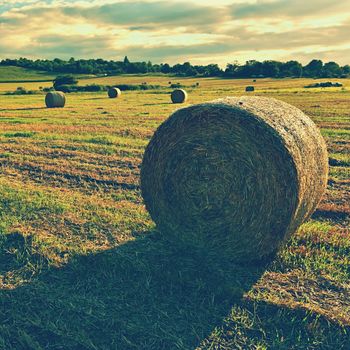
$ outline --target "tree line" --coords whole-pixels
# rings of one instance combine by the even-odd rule
[[[107,75],[156,73],[171,74],[179,76],[195,76],[237,78],[260,78],[265,77],[278,78],[289,77],[336,78],[341,78],[350,76],[350,65],[341,66],[334,61],[325,63],[320,60],[314,59],[304,66],[297,61],[293,60],[282,62],[271,60],[266,60],[262,62],[254,60],[250,60],[243,64],[239,64],[238,62],[228,63],[225,69],[221,69],[217,64],[199,65],[193,65],[189,62],[174,65],[164,64],[152,64],[152,62],[130,62],[127,56],[121,61],[117,61],[100,59],[74,59],[64,60],[57,58],[51,60],[41,59],[33,60],[25,58],[13,59],[4,59],[0,61],[0,65],[5,66],[14,66],[43,71],[68,74],[84,74]]]

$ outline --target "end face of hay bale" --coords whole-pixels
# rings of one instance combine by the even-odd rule
[[[171,99],[173,103],[183,103],[187,101],[188,95],[186,91],[182,89],[175,89],[171,94]]]
[[[60,91],[55,91],[51,92],[48,92],[45,98],[45,103],[48,109],[49,108],[62,108],[64,107],[66,102],[66,98],[64,93]]]
[[[141,189],[147,209],[159,228],[170,240],[205,250],[205,254],[224,256],[235,262],[251,262],[265,259],[274,255],[279,248],[290,236],[314,211],[326,187],[328,170],[328,159],[325,143],[314,123],[298,109],[278,100],[247,96],[238,98],[229,98],[189,107],[177,111],[159,127],[147,147],[141,167]]]
[[[246,92],[251,92],[255,91],[255,90],[254,86],[247,86],[245,89]]]
[[[117,98],[121,96],[121,90],[118,88],[111,88],[108,90],[108,94],[109,98]]]

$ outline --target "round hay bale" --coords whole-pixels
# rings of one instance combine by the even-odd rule
[[[141,189],[146,207],[158,227],[170,240],[201,249],[208,255],[225,257],[237,263],[253,262],[271,259],[281,246],[314,211],[326,187],[328,172],[328,157],[325,143],[317,127],[302,111],[284,102],[268,98],[243,96],[222,99],[181,109],[172,114],[156,131],[146,149],[141,168]]]
[[[251,92],[255,91],[255,90],[254,86],[247,86],[245,89],[246,92]]]
[[[65,106],[66,100],[64,92],[58,91],[47,92],[45,99],[45,103],[48,109],[49,108],[62,108]]]
[[[121,96],[121,90],[118,88],[113,87],[108,90],[108,94],[109,98],[117,98]]]
[[[187,99],[188,96],[186,91],[182,89],[175,89],[171,94],[171,99],[173,103],[184,103]]]

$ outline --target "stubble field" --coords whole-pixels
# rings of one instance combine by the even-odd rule
[[[123,92],[121,99],[108,99],[105,93],[67,94],[67,106],[63,109],[45,109],[43,94],[11,96],[3,94],[20,86],[34,90],[51,84],[43,82],[0,83],[0,304],[0,349],[285,349],[350,349],[350,80],[342,79],[343,88],[303,89],[304,85],[315,82],[309,79],[258,80],[182,79],[171,77],[127,76],[81,80],[79,84],[140,84],[144,82],[165,87],[157,90]],[[182,251],[169,245],[159,233],[144,208],[139,188],[140,165],[145,147],[157,126],[179,107],[170,103],[168,81],[179,82],[188,87],[189,105],[231,95],[244,95],[245,85],[255,85],[256,91],[252,94],[277,98],[299,107],[316,122],[327,142],[330,159],[330,175],[327,191],[312,219],[305,223],[263,275],[261,269],[244,269],[218,262],[209,262],[194,252]]]

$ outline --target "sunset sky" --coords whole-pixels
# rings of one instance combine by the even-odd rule
[[[89,1],[79,0],[68,1],[64,0],[0,0],[0,58],[14,57],[43,58],[99,58],[122,60],[126,54],[131,61],[144,61],[178,63],[189,61],[195,64],[217,63],[222,66],[236,60],[242,63],[250,59],[264,60],[269,59],[284,60],[295,59],[305,63],[314,58],[346,64],[350,64],[350,0],[337,1],[333,0],[276,0],[234,1],[218,0],[209,2],[196,0],[179,1],[165,0],[152,1],[110,0]]]

